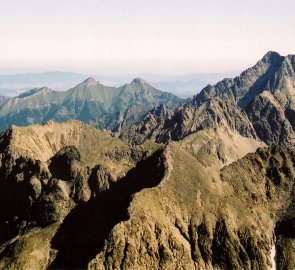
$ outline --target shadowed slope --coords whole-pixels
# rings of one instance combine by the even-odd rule
[[[68,216],[58,231],[52,242],[52,248],[59,250],[56,258],[49,269],[70,269],[82,267],[86,268],[89,261],[94,258],[96,254],[102,251],[105,240],[112,229],[115,225],[129,218],[128,211],[128,207],[134,194],[145,188],[150,188],[158,185],[164,176],[165,169],[162,151],[157,151],[154,155],[143,161],[140,161],[137,166],[129,171],[126,176],[117,182],[112,184],[109,190],[104,191],[96,197],[92,197],[90,201],[75,208]]]

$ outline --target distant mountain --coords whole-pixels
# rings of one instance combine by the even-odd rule
[[[9,100],[9,97],[5,96],[1,96],[0,94],[0,106],[5,103],[5,102]]]
[[[64,92],[53,91],[47,87],[33,89],[17,96],[3,101],[0,107],[0,130],[3,130],[12,125],[24,126],[36,123],[43,123],[52,120],[60,122],[73,119],[89,122],[96,127],[100,129],[109,129],[115,131],[120,130],[137,120],[141,116],[152,108],[161,104],[165,104],[172,107],[178,105],[181,99],[169,93],[160,91],[151,86],[143,80],[138,78],[133,80],[132,83],[119,87],[108,87],[101,84],[93,78],[88,79],[69,90]]]
[[[248,136],[245,132],[251,126],[253,126],[251,134],[268,144],[286,143],[295,144],[295,55],[289,55],[284,57],[275,52],[268,52],[265,56],[252,67],[241,73],[241,75],[233,79],[225,79],[212,86],[208,85],[197,95],[184,101],[181,106],[176,109],[174,113],[160,117],[156,115],[154,109],[150,112],[140,121],[122,134],[122,138],[129,139],[134,143],[142,142],[149,138],[152,138],[159,142],[170,140],[180,140],[189,134],[199,130],[204,129],[204,125],[208,127],[208,121],[212,119],[210,125],[213,129],[225,123],[230,124],[231,129],[240,126],[238,130],[240,134]],[[248,122],[243,128],[240,124]]]
[[[73,87],[82,81],[86,79],[90,75],[74,73],[67,72],[53,71],[54,72],[32,73],[28,73],[6,74],[0,74],[0,94],[7,96],[14,96],[19,94],[22,92],[29,90],[33,88],[40,88],[46,85],[48,87],[55,90],[60,91],[66,90]]]
[[[144,78],[157,88],[173,93],[180,97],[188,97],[200,91],[205,85],[215,83],[224,78],[233,76],[238,74],[238,72],[216,73],[199,73],[187,75],[173,76],[154,74],[108,75],[96,75],[73,73],[69,72],[53,71],[54,72],[32,73],[0,74],[0,94],[11,97],[33,88],[40,88],[46,85],[48,87],[54,90],[60,91],[64,91],[75,86],[80,82],[91,76],[100,81],[102,84],[112,86],[118,87],[138,76]]]

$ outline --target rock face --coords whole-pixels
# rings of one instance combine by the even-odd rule
[[[85,122],[89,122],[96,127],[100,129],[107,129],[116,131],[128,126],[145,113],[154,107],[163,104],[175,107],[182,100],[171,94],[157,90],[141,79],[135,79],[130,83],[118,88],[105,86],[101,84],[93,78],[89,78],[75,87],[65,92],[59,92],[53,91],[46,87],[29,91],[10,99],[1,98],[0,103],[0,130],[2,131],[12,125],[26,126],[31,124],[44,123],[50,120],[62,122],[67,120],[76,119]]]
[[[273,97],[269,92],[264,92],[253,99],[247,108],[247,113],[251,122],[252,122],[257,134],[262,140],[268,144],[277,144],[283,142],[294,144],[295,140],[294,127],[292,111],[289,109],[284,110]],[[287,117],[290,111],[290,122]]]
[[[294,150],[285,147],[261,149],[218,171],[213,172],[205,167],[175,143],[170,143],[165,152],[170,168],[159,186],[153,189],[146,190],[136,195],[129,209],[130,219],[115,226],[110,236],[106,241],[103,249],[89,265],[89,269],[271,269],[271,250],[275,240],[274,234],[281,239],[275,229],[285,218],[286,212],[294,198]],[[276,242],[277,251],[283,249],[281,257],[277,257],[278,263],[292,257],[293,248],[287,251],[280,242]],[[284,235],[288,241],[292,241],[291,236]]]
[[[279,143],[289,143],[293,144],[295,136],[294,132],[295,128],[294,123],[295,81],[295,55],[289,55],[284,57],[275,52],[269,52],[254,66],[248,69],[239,76],[234,79],[226,79],[222,81],[214,86],[208,86],[202,90],[200,94],[191,99],[190,102],[196,105],[202,104],[205,101],[213,97],[218,96],[224,99],[228,99],[232,100],[241,108],[246,112],[255,129],[257,134],[261,140],[268,144]]]
[[[190,104],[181,107],[173,113],[169,112],[169,113],[158,114],[158,110],[154,110],[148,113],[144,119],[122,133],[121,138],[133,144],[138,144],[142,143],[147,139],[152,139],[158,142],[166,142],[170,140],[179,141],[188,135],[198,131],[210,128],[216,130],[221,127],[236,132],[245,137],[253,138],[257,138],[256,133],[246,114],[232,101],[224,101],[218,98],[213,98],[197,107],[193,106]]]
[[[197,105],[202,103],[210,98],[218,96],[224,99],[228,99],[233,100],[242,108],[246,108],[249,103],[253,98],[261,93],[272,85],[274,88],[279,89],[274,84],[273,78],[275,77],[282,67],[284,62],[288,57],[284,57],[275,52],[268,52],[265,56],[252,67],[241,73],[241,75],[233,79],[225,79],[213,86],[209,85],[202,90],[198,95],[190,99],[190,102]]]
[[[295,55],[289,55],[284,57],[274,52],[269,52],[255,65],[245,71],[239,76],[233,79],[225,79],[213,86],[209,85],[202,90],[198,95],[184,101],[181,106],[174,111],[173,115],[169,115],[160,117],[155,116],[152,111],[146,114],[145,117],[133,125],[121,135],[123,139],[132,143],[140,143],[148,139],[152,139],[159,142],[165,142],[170,139],[175,140],[180,140],[189,134],[208,126],[216,126],[216,122],[227,122],[231,128],[234,121],[235,129],[240,126],[237,130],[242,136],[249,136],[249,132],[247,126],[252,125],[254,130],[250,132],[253,136],[258,138],[269,145],[279,143],[283,143],[294,144],[295,140],[295,104]],[[219,115],[220,119],[216,118],[215,123],[209,122],[219,110],[223,112]],[[200,111],[205,109],[207,112],[205,116],[199,116]],[[218,103],[223,105],[222,109],[217,109]],[[216,103],[214,108],[211,104]],[[234,113],[229,114],[230,110]],[[205,117],[205,121],[201,119]]]

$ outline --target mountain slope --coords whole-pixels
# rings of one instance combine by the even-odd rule
[[[255,149],[263,145],[253,138],[241,136],[224,126],[215,129],[207,128],[187,136],[179,142],[171,142],[164,146],[149,142],[132,148],[107,132],[102,132],[77,121],[64,123],[49,123],[43,126],[15,127],[0,135],[1,159],[1,202],[0,267],[6,269],[66,269],[81,268],[98,269],[270,269],[272,261],[272,249],[276,248],[278,269],[290,269],[294,260],[293,237],[287,232],[292,231],[294,207],[295,151],[286,145]]]
[[[198,106],[198,107],[188,104],[177,109],[173,113],[157,115],[157,110],[152,110],[144,117],[142,121],[135,124],[121,134],[121,138],[133,144],[139,144],[143,142],[147,139],[152,139],[158,142],[166,142],[170,140],[180,140],[192,133],[209,128],[216,130],[220,127],[222,127],[230,131],[236,132],[242,136],[256,139],[257,137],[253,127],[245,113],[233,102],[229,100],[224,101],[219,98],[213,98]]]
[[[199,179],[203,172],[211,171],[208,176],[218,172],[219,168],[242,156],[239,154],[230,161],[226,159],[233,150],[227,138],[221,142],[210,139],[213,145],[224,145],[225,157],[221,159],[223,152],[222,147],[217,148],[217,153],[203,151],[195,152],[187,152],[181,147],[200,144],[200,150],[207,143],[196,137],[194,142],[184,141],[182,145],[171,145],[163,152],[163,146],[148,142],[140,146],[132,147],[126,145],[117,138],[76,121],[65,123],[49,123],[43,126],[36,125],[24,128],[13,127],[0,135],[1,159],[2,166],[0,171],[1,177],[1,224],[0,267],[7,269],[42,269],[50,264],[52,268],[72,268],[83,267],[107,246],[105,244],[108,234],[115,235],[116,229],[112,232],[116,225],[122,226],[133,219],[133,211],[140,212],[143,220],[149,219],[150,211],[144,205],[150,209],[156,206],[154,213],[159,213],[155,218],[160,230],[166,234],[171,230],[176,234],[176,241],[179,237],[175,228],[168,221],[171,216],[161,217],[161,205],[153,205],[158,202],[157,186],[169,191],[176,184],[173,177],[174,173],[181,174],[183,164],[177,158],[189,157],[187,166],[196,166],[200,169],[190,171],[193,178]],[[133,194],[144,194],[145,202],[134,208],[133,200],[137,201],[139,197]],[[254,143],[243,155],[256,149],[259,145]],[[179,198],[177,194],[172,196],[174,202],[169,206],[173,207]],[[189,184],[178,191],[185,192],[191,190]],[[184,213],[193,206],[182,205],[181,208]],[[145,197],[148,190],[152,190],[153,198]],[[125,254],[128,265],[133,260]],[[164,260],[166,255],[159,253],[159,259]],[[157,247],[162,245],[160,237],[156,243]],[[147,237],[150,229],[143,226]],[[133,236],[128,233],[126,237],[132,241]],[[208,134],[215,134],[210,131],[202,137],[207,138]],[[128,207],[130,203],[133,210],[129,212]],[[143,258],[141,266],[147,265]],[[181,182],[186,185],[186,176]],[[188,257],[191,266],[195,263]],[[163,246],[166,240],[163,234]],[[158,264],[155,257],[152,262]],[[176,252],[173,260],[178,258]],[[169,267],[173,265],[167,261]],[[114,255],[113,259],[120,258]],[[38,249],[38,254],[33,253]]]
[[[53,91],[46,87],[35,89],[10,99],[0,107],[0,130],[4,130],[13,124],[23,126],[36,123],[43,123],[50,120],[54,120],[60,122],[75,119],[91,123],[98,128],[102,129],[107,128],[115,131],[125,126],[127,126],[153,107],[163,103],[173,107],[179,103],[180,99],[168,93],[162,92],[152,87],[140,79],[134,79],[132,83],[118,88],[104,86],[92,78],[90,78],[66,92],[59,92]],[[124,111],[126,116],[121,116]]]
[[[220,174],[204,167],[175,143],[171,143],[166,152],[170,161],[170,170],[158,187],[137,194],[130,206],[130,219],[115,226],[102,251],[89,265],[89,269],[239,269],[270,269],[272,265],[271,251],[274,245],[274,235],[275,227],[284,219],[283,214],[293,199],[294,183],[294,150],[286,148],[271,148],[258,151],[222,169]],[[289,258],[294,258],[294,249],[287,251]],[[277,269],[290,269],[294,265],[286,263],[284,267]],[[284,260],[286,253],[277,256],[277,261]],[[278,183],[274,170],[281,177]],[[272,161],[276,161],[275,167]]]
[[[55,123],[51,122],[43,126],[36,125],[24,128],[13,127],[0,135],[1,161],[0,173],[1,177],[0,186],[0,217],[0,251],[1,255],[0,264],[0,269],[43,269],[54,260],[57,252],[52,248],[50,243],[65,217],[79,205],[83,205],[90,200],[95,201],[99,194],[111,188],[119,189],[121,181],[127,182],[131,189],[136,188],[125,198],[126,202],[133,193],[155,183],[150,184],[143,181],[137,185],[133,178],[144,170],[143,180],[148,176],[144,168],[152,168],[153,173],[162,166],[162,161],[158,164],[163,146],[150,143],[137,147],[130,147],[115,137],[111,137],[109,133],[99,131],[78,121],[72,121],[65,123]],[[142,162],[143,168],[138,166],[138,162]],[[118,197],[119,203],[125,199]]]
[[[265,56],[252,67],[248,69],[241,73],[241,75],[233,79],[225,79],[213,86],[209,85],[203,89],[200,93],[190,100],[195,104],[199,104],[210,98],[218,96],[224,99],[229,99],[233,100],[242,108],[246,108],[246,107],[251,99],[262,92],[267,86],[275,75],[279,70],[284,60],[284,57],[275,52],[268,52]]]
[[[268,144],[285,142],[293,144],[295,140],[294,104],[295,100],[295,55],[289,55],[284,57],[275,52],[268,52],[256,65],[248,69],[239,76],[234,79],[226,79],[213,86],[208,86],[199,94],[190,100],[193,104],[197,105],[215,96],[232,100],[240,107],[245,110],[259,137]]]

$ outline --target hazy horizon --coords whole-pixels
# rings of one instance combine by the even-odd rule
[[[49,71],[57,70],[84,73],[108,75],[113,74],[148,73],[180,75],[194,73],[218,73],[244,69],[254,64],[268,51],[273,50],[283,55],[294,54],[295,39],[293,32],[295,21],[293,14],[295,2],[290,0],[279,1],[274,0],[246,1],[238,0],[184,1],[177,0],[167,1],[134,1],[130,0],[120,1],[111,0],[107,1],[88,0],[86,3],[79,0],[40,0],[2,0],[0,13],[1,21],[0,33],[2,38],[0,46],[0,69],[15,69]]]
[[[195,94],[209,84],[213,84],[221,80],[226,77],[234,77],[241,73],[239,71],[220,73],[199,73],[183,75],[172,75],[150,74],[127,74],[113,75],[85,74],[65,72],[58,71],[37,73],[0,73],[0,95],[9,96],[9,97],[18,96],[19,94],[35,88],[41,88],[46,86],[53,90],[60,91],[65,91],[74,87],[84,81],[89,77],[93,77],[105,86],[115,87],[119,87],[132,82],[134,78],[140,77],[145,80],[150,84],[160,90],[170,92],[180,97],[185,98]]]

